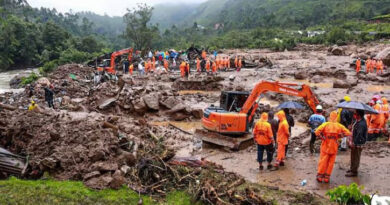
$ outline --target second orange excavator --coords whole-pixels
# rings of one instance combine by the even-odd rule
[[[257,83],[251,93],[247,92],[226,91],[222,92],[220,100],[220,107],[211,106],[204,110],[202,121],[202,126],[206,129],[200,129],[196,130],[196,135],[201,137],[204,142],[215,144],[235,150],[240,149],[247,142],[252,141],[252,136],[249,134],[253,126],[254,116],[259,104],[262,94],[269,92],[272,92],[284,94],[292,96],[302,97],[304,100],[315,113],[316,109],[316,105],[320,103],[310,88],[310,87],[304,84],[300,85],[292,83],[273,82],[267,81],[262,81]],[[291,88],[297,86],[301,87],[299,89]]]
[[[117,57],[126,54],[128,54],[128,59],[130,63],[132,61],[133,49],[134,48],[126,48],[128,49],[124,49],[117,51],[113,52],[111,55],[111,59],[107,59],[103,60],[103,64],[97,67],[97,70],[100,71],[105,71],[111,74],[115,74],[116,72],[115,65],[115,61]]]

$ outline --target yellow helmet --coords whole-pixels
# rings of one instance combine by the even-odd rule
[[[344,98],[343,98],[345,101],[350,102],[351,100],[352,99],[348,96],[344,96]]]
[[[31,104],[35,104],[35,101],[33,100],[31,100]]]

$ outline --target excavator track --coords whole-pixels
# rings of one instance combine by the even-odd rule
[[[253,138],[251,134],[245,134],[241,136],[237,137],[228,136],[220,134],[216,132],[206,131],[208,130],[202,129],[197,129],[195,132],[195,136],[199,137],[205,143],[207,143],[220,146],[229,149],[233,151],[238,151],[246,148],[254,144]]]

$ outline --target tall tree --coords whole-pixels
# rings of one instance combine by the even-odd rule
[[[124,15],[124,21],[126,24],[126,30],[124,34],[124,37],[131,42],[136,49],[141,50],[145,50],[151,48],[153,40],[157,38],[159,34],[157,26],[155,25],[148,24],[151,18],[152,14],[153,8],[148,6],[145,4],[138,4],[138,7],[131,10],[127,9],[128,12]]]

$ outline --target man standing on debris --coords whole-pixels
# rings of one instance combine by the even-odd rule
[[[309,120],[309,124],[311,128],[311,133],[310,148],[310,152],[313,154],[315,151],[315,149],[314,145],[316,140],[316,136],[315,131],[319,126],[326,122],[326,120],[324,116],[322,115],[323,109],[321,105],[318,105],[316,108],[317,113],[314,114],[310,116]]]
[[[190,72],[190,67],[189,62],[186,62],[185,74],[187,78],[188,79]]]
[[[342,135],[346,136],[350,136],[351,132],[341,124],[337,122],[337,113],[338,112],[334,111],[330,113],[329,122],[324,123],[318,127],[315,131],[315,135],[321,138],[322,142],[321,144],[320,157],[318,166],[317,179],[318,182],[322,182],[329,183],[330,177],[332,172],[338,149],[338,140]]]
[[[169,64],[168,60],[164,59],[163,62],[164,67],[167,73],[169,70]]]
[[[123,73],[126,74],[129,72],[129,62],[126,58],[123,62]]]
[[[262,113],[261,118],[255,125],[253,129],[253,135],[255,142],[256,140],[258,151],[258,157],[257,157],[259,164],[259,169],[262,170],[264,168],[262,164],[263,160],[263,154],[265,150],[267,154],[267,163],[268,161],[267,169],[271,169],[272,167],[271,162],[272,162],[274,142],[272,129],[271,124],[267,122],[268,118],[268,114],[266,113]]]
[[[361,60],[359,57],[356,61],[356,73],[358,74],[360,72],[361,66]]]
[[[214,75],[217,71],[217,65],[215,61],[212,63],[212,72]]]
[[[369,58],[366,60],[365,67],[366,65],[366,72],[367,74],[370,73],[372,60]]]
[[[363,148],[363,146],[366,142],[367,138],[367,124],[365,119],[364,118],[364,111],[358,110],[356,110],[354,114],[355,124],[354,122],[352,133],[352,139],[350,139],[351,155],[351,161],[350,170],[347,171],[346,177],[354,177],[358,175],[358,170],[360,162],[361,153]]]
[[[50,88],[51,86],[51,89],[47,86],[44,87],[45,95],[45,100],[48,104],[49,108],[53,108],[54,110],[54,102],[53,104],[54,97],[54,92],[52,90],[53,86],[51,84]]]
[[[238,65],[237,69],[238,73],[241,69],[242,67],[242,57],[240,56],[238,60],[238,64],[237,67]]]
[[[206,72],[209,73],[210,71],[210,66],[211,68],[210,61],[208,58],[206,61],[206,66],[205,64],[206,70]]]
[[[185,73],[186,69],[187,66],[185,61],[182,61],[182,62],[179,67],[181,76],[182,78],[185,77],[186,71]]]
[[[196,64],[197,72],[201,72],[201,63],[198,57],[196,60]]]
[[[384,65],[382,60],[380,59],[378,59],[376,67],[377,67],[377,75],[382,74],[383,74]]]
[[[275,164],[274,170],[276,170],[280,167],[278,166],[284,166],[285,152],[285,147],[288,143],[288,140],[290,136],[289,129],[289,127],[284,111],[282,110],[275,115],[278,117],[279,121],[279,125],[277,135],[277,143],[278,147],[277,152],[277,160]]]
[[[234,62],[236,70],[238,71],[238,57],[236,54]]]

